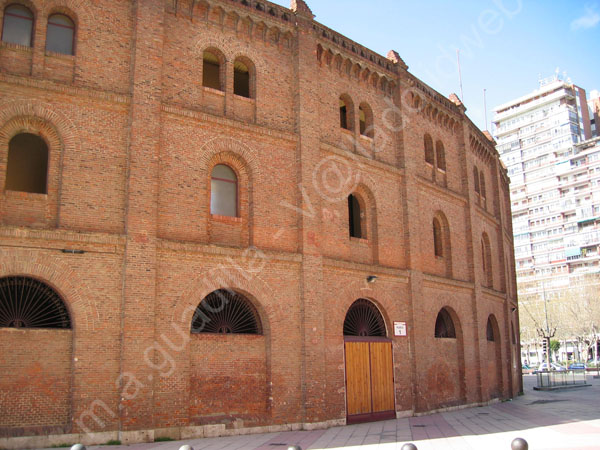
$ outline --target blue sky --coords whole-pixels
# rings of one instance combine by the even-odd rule
[[[530,92],[538,87],[538,79],[552,76],[557,69],[589,93],[593,89],[600,90],[600,0],[582,1],[489,0],[469,1],[435,0],[418,1],[394,0],[306,0],[317,21],[382,55],[394,48],[409,67],[409,71],[446,96],[453,92],[461,96],[456,60],[456,48],[460,49],[463,94],[468,116],[481,128],[485,128],[483,94],[486,88],[488,129],[490,130],[494,107]],[[278,0],[274,2],[289,8],[289,0]]]

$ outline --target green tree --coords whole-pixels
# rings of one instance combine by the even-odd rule
[[[554,356],[555,354],[555,359],[556,361],[556,356],[558,353],[560,349],[561,345],[560,341],[556,340],[550,340],[550,346],[551,358],[553,354]]]

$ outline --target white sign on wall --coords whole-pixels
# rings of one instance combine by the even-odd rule
[[[407,336],[407,327],[406,322],[394,322],[394,336]]]

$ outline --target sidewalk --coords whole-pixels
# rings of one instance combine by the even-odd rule
[[[404,443],[412,442],[421,450],[441,449],[464,450],[509,450],[512,440],[518,437],[526,439],[531,450],[551,449],[580,450],[600,449],[600,381],[589,374],[588,381],[593,386],[575,389],[547,392],[534,391],[535,376],[524,375],[524,395],[511,401],[484,407],[478,407],[426,416],[331,428],[327,430],[290,432],[255,435],[200,439],[185,441],[115,446],[88,447],[88,450],[151,450],[177,450],[181,445],[188,444],[196,450],[260,450],[287,449],[287,445],[300,445],[303,450],[335,449],[346,450],[360,449],[369,450],[400,450]]]

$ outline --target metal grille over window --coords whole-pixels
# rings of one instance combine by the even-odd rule
[[[204,298],[196,310],[193,318],[191,332],[198,333],[239,334],[262,334],[261,324],[257,313],[252,304],[244,297],[232,291],[224,289],[220,289],[210,294]]]
[[[359,299],[352,304],[346,315],[343,328],[343,332],[345,336],[360,336],[365,337],[369,336],[378,337],[386,337],[385,323],[381,314],[373,303],[365,299]]]
[[[26,277],[5,277],[0,279],[0,327],[21,328],[46,328],[71,329],[71,324],[67,309],[63,301],[53,289],[40,281]]]

